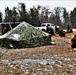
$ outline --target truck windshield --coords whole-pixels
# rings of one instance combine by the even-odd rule
[[[56,26],[53,24],[51,24],[51,26]]]
[[[40,25],[43,26],[47,26],[45,25]]]

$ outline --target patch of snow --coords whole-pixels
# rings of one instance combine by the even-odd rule
[[[67,32],[67,30],[65,29],[62,31]]]
[[[55,65],[59,68],[61,68],[63,66],[56,64]]]
[[[25,74],[28,74],[30,72],[27,70],[26,69]]]
[[[76,48],[72,49],[76,51]]]
[[[38,75],[35,73],[33,73],[33,75]]]
[[[10,65],[10,67],[14,67],[14,65]]]
[[[69,64],[68,66],[72,68],[75,67],[73,65]]]
[[[13,45],[11,44],[9,44],[12,49],[13,47]]]
[[[45,65],[47,64],[47,61],[46,60],[42,60],[41,63]]]
[[[65,73],[61,74],[64,75],[64,74]]]
[[[0,62],[6,64],[13,65],[11,64],[15,65],[18,64],[16,65],[24,65],[24,66],[20,66],[22,67],[20,68],[23,69],[24,69],[24,67],[25,65],[26,68],[30,65],[28,64],[33,64],[29,67],[31,68],[36,64],[38,64],[39,68],[40,66],[41,65],[50,65],[51,70],[53,70],[53,65],[55,65],[59,68],[63,66],[66,66],[73,69],[74,68],[76,67],[76,63],[73,62],[73,63],[68,62],[70,63],[65,63],[72,60],[76,61],[76,58],[72,58],[62,57],[56,56],[55,58],[55,55],[53,59],[53,55],[50,59],[28,59],[14,60],[1,60]],[[37,69],[39,70],[41,69]],[[11,67],[12,67],[12,66],[11,65]]]
[[[69,58],[64,58],[65,61],[72,60]]]
[[[21,64],[23,62],[19,60],[16,61],[12,61],[12,64]]]
[[[50,36],[50,34],[43,31],[42,31],[44,34],[48,36],[49,34]]]
[[[7,35],[8,34],[3,34],[5,35],[1,35],[0,38],[1,39],[5,38]]]
[[[3,60],[1,61],[5,64],[8,64],[9,62],[9,60]]]
[[[8,38],[15,40],[19,40],[20,35],[18,34],[11,34]]]
[[[71,29],[74,31],[76,31],[76,29]]]
[[[56,45],[55,41],[51,41],[52,46],[53,45]]]

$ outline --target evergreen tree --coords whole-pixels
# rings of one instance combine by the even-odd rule
[[[0,11],[0,22],[2,22],[2,13]]]
[[[63,9],[63,13],[64,25],[68,25],[69,21],[69,15],[65,8]]]
[[[13,6],[12,13],[12,21],[19,21],[18,14],[18,13],[15,6],[14,8]]]
[[[26,10],[26,7],[24,3],[19,3],[19,8],[18,9],[20,17],[20,20],[18,21],[24,21],[29,22],[29,16]]]
[[[30,9],[30,20],[31,24],[35,26],[39,26],[40,22],[39,15],[39,9],[34,7]]]
[[[55,24],[61,26],[61,19],[60,19],[61,7],[56,7],[54,8],[55,14]]]
[[[72,25],[74,26],[76,23],[76,6],[72,12],[71,10],[70,16]]]
[[[12,11],[11,8],[10,10],[8,6],[6,9],[5,7],[5,17],[4,21],[7,22],[11,22],[12,20]]]

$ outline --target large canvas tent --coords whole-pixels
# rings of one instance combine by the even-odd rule
[[[50,44],[51,40],[51,35],[37,29],[28,23],[24,22],[21,23],[17,26],[8,32],[1,36],[0,37],[0,45],[1,47],[14,48],[20,48],[33,47],[46,45]]]

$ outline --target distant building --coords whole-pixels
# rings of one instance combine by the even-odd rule
[[[20,24],[22,22],[14,22],[16,23],[12,22],[4,22],[0,23],[0,34],[4,34],[13,28]]]

